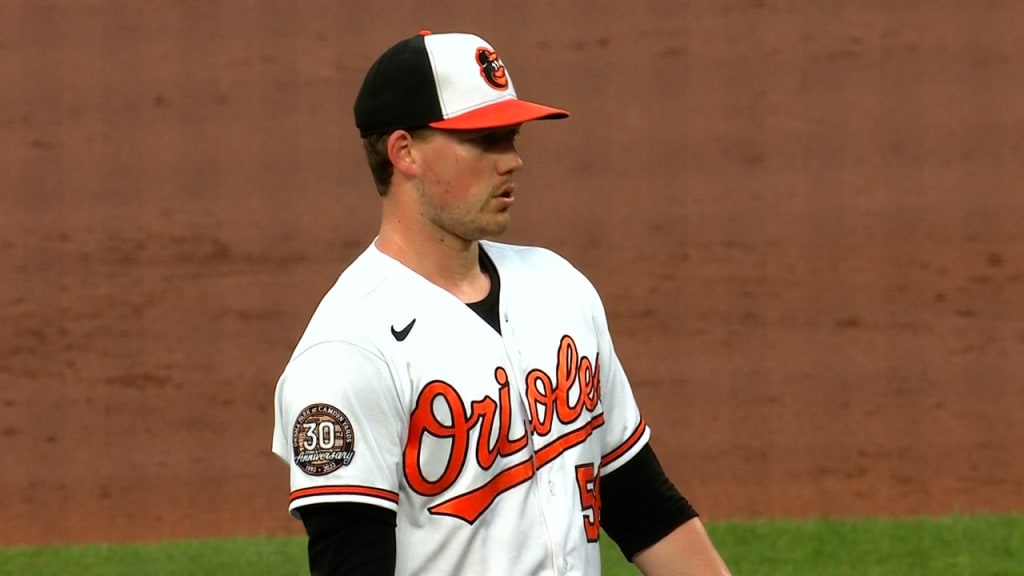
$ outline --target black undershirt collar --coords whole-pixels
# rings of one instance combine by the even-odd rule
[[[499,310],[500,280],[496,267],[491,259],[481,247],[479,249],[479,261],[482,270],[486,272],[490,280],[490,288],[488,293],[482,300],[466,304],[500,335],[501,333]]]

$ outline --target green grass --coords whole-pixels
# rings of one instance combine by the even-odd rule
[[[806,522],[778,520],[773,521],[713,524],[708,529],[734,574],[751,576],[759,575],[902,576],[920,575],[937,576],[971,576],[1024,575],[1024,516],[973,516],[921,519],[822,520]]]
[[[103,544],[61,547],[18,548],[0,550],[0,576],[130,576],[256,575],[310,576],[305,564],[304,540],[297,538],[241,538],[235,539],[183,541],[112,546]]]
[[[820,520],[803,522],[785,520],[713,523],[707,528],[735,575],[840,576],[913,576],[973,576],[1024,575],[1024,516],[970,516],[929,519]],[[129,576],[255,575],[306,576],[304,539],[298,538],[248,538],[243,539],[188,541],[117,546],[101,545],[0,549],[0,575],[63,576]],[[602,539],[605,576],[639,575],[606,537]]]

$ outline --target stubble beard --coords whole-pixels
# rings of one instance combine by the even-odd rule
[[[509,228],[511,216],[510,209],[496,211],[489,206],[493,201],[493,197],[489,195],[484,205],[475,207],[477,211],[465,210],[448,210],[431,201],[421,182],[417,189],[421,200],[429,211],[425,216],[438,228],[452,235],[467,241],[477,241],[482,239],[499,237]]]
[[[508,214],[482,214],[474,218],[460,218],[442,217],[437,224],[449,233],[468,241],[477,241],[483,239],[500,237],[507,229],[510,222]]]

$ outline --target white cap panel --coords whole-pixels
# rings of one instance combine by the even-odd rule
[[[505,99],[516,98],[514,87],[505,67],[491,45],[476,35],[460,33],[430,34],[423,38],[435,78],[440,104],[444,118],[448,119],[464,113]]]

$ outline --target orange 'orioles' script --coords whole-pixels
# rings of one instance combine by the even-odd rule
[[[403,454],[405,477],[412,490],[424,496],[436,496],[450,489],[462,472],[473,448],[476,463],[482,470],[489,470],[498,458],[511,456],[525,451],[528,444],[527,435],[511,438],[511,394],[507,370],[499,366],[493,374],[499,389],[497,401],[488,396],[470,403],[468,408],[456,389],[446,381],[434,380],[424,385],[411,416],[409,438]],[[554,378],[539,368],[529,371],[526,376],[530,432],[541,437],[550,434],[554,419],[567,426],[581,421],[585,411],[588,416],[594,411],[600,400],[600,364],[596,356],[593,364],[588,357],[579,355],[575,340],[567,335],[561,338]],[[469,492],[455,496],[429,508],[430,513],[457,517],[469,523],[474,523],[500,494],[528,480],[540,469],[566,451],[584,442],[605,420],[600,413],[537,450],[536,454],[497,473],[484,484]],[[424,475],[421,464],[421,448],[425,436],[450,442],[450,454],[440,475],[433,481]],[[443,405],[450,424],[440,421],[433,406],[439,401]],[[470,446],[472,431],[479,429],[475,448]],[[493,438],[495,417],[498,421],[497,438]]]

